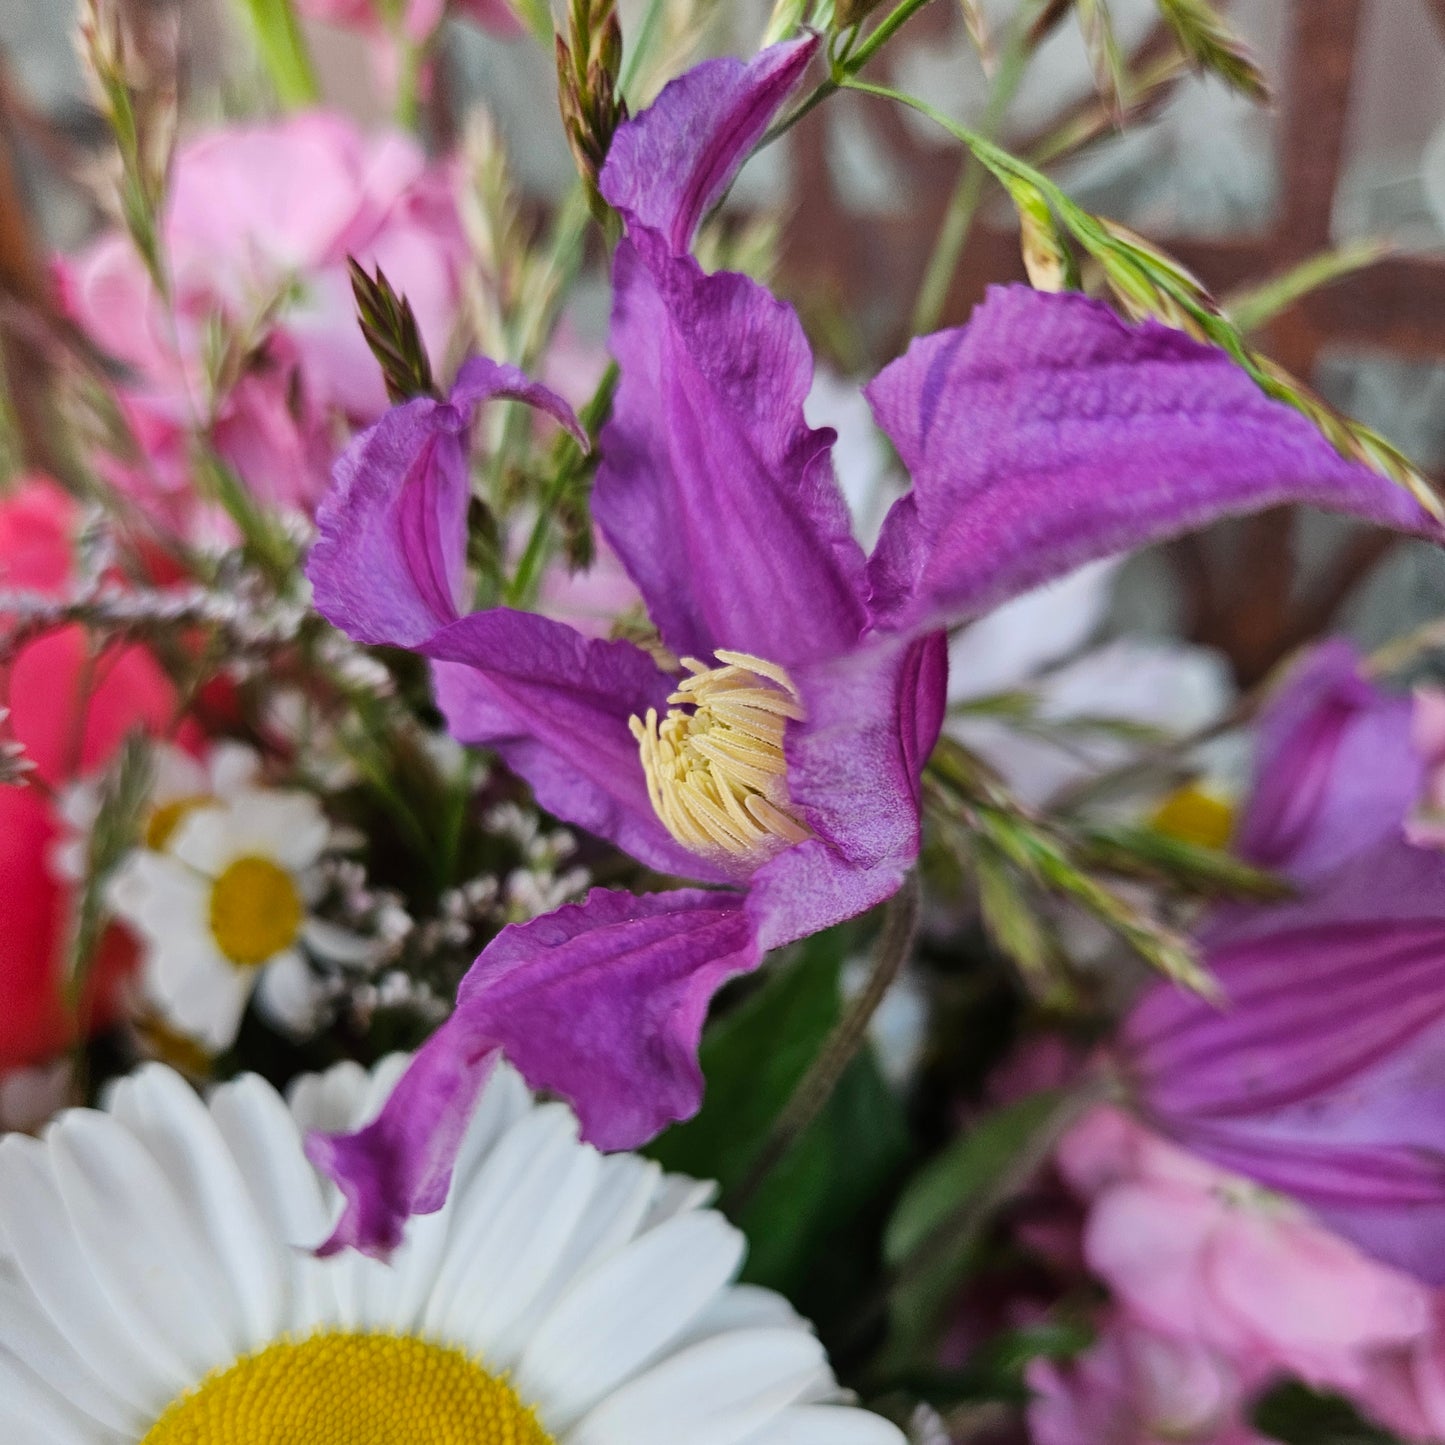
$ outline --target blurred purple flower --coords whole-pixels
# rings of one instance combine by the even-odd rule
[[[1300,898],[1282,906],[1227,907],[1210,920],[1201,937],[1205,958],[1229,1000],[1222,1010],[1171,988],[1152,988],[1122,1030],[1121,1046],[1147,1115],[1163,1131],[1205,1157],[1297,1199],[1366,1252],[1435,1284],[1445,1283],[1445,855],[1409,844],[1404,830],[1423,782],[1423,764],[1412,743],[1412,705],[1365,682],[1353,651],[1338,642],[1320,649],[1295,672],[1260,723],[1259,776],[1238,836],[1245,856],[1279,869],[1302,886]]]
[[[626,225],[615,259],[611,344],[622,373],[594,491],[593,514],[687,678],[631,643],[590,640],[556,621],[504,609],[459,615],[467,476],[461,411],[412,402],[360,439],[340,468],[309,568],[320,610],[356,639],[411,647],[434,660],[437,696],[456,737],[495,749],[552,813],[612,840],[652,869],[712,886],[644,897],[598,889],[585,902],[502,934],[480,957],[452,1018],[426,1047],[378,1122],[357,1136],[317,1143],[315,1156],[352,1200],[332,1243],[382,1250],[397,1242],[405,1215],[441,1202],[453,1147],[478,1083],[503,1049],[531,1082],[572,1100],[588,1138],[606,1147],[632,1146],[696,1109],[703,1084],[694,1055],[709,997],[726,978],[754,967],[765,951],[862,912],[897,890],[919,851],[919,775],[940,728],[947,668],[942,628],[1085,562],[1235,512],[1303,499],[1421,532],[1435,527],[1403,490],[1338,456],[1299,415],[1267,400],[1224,355],[1157,324],[1131,328],[1087,298],[996,289],[966,328],[921,339],[868,388],[875,414],[913,472],[914,490],[893,507],[871,562],[856,543],[830,461],[833,434],[803,420],[813,361],[797,315],[747,276],[705,273],[688,251],[696,229],[800,79],[817,39],[695,67],[617,135],[600,186]]]

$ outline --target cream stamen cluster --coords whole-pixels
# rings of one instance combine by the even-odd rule
[[[783,741],[788,722],[802,720],[805,714],[797,688],[782,667],[749,654],[720,650],[715,657],[722,666],[710,667],[693,658],[681,659],[689,675],[669,698],[670,709],[660,722],[655,708],[629,723],[639,746],[650,799],[660,820],[679,844],[706,856],[761,859],[812,834],[794,814],[788,794]]]

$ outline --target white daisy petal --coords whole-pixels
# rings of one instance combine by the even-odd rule
[[[538,1401],[548,1420],[568,1427],[609,1391],[662,1354],[719,1293],[739,1266],[745,1248],[741,1234],[717,1214],[695,1213],[680,1216],[647,1233],[579,1280],[542,1322],[521,1356],[517,1369],[518,1387],[527,1398]]]
[[[683,1438],[691,1445],[738,1445],[808,1391],[826,1366],[821,1345],[811,1335],[794,1329],[738,1330],[695,1345],[675,1355],[628,1383],[587,1415],[568,1436],[567,1445],[670,1445]]]
[[[219,876],[230,862],[246,850],[237,848],[233,840],[232,820],[233,814],[231,808],[206,808],[189,813],[179,824],[170,845],[170,854],[197,872],[211,878]]]
[[[321,1005],[325,997],[317,977],[299,950],[289,949],[273,958],[261,971],[255,990],[256,1003],[269,1021],[294,1038],[303,1039],[314,1032],[321,1020]]]
[[[118,1445],[127,1445],[124,1436],[81,1415],[56,1391],[4,1350],[0,1348],[0,1433],[0,1438],[32,1445],[89,1445],[96,1441],[114,1442]]]
[[[9,1353],[83,1413],[100,1424],[123,1434],[133,1434],[144,1425],[143,1418],[134,1408],[118,1400],[93,1371],[43,1309],[23,1281],[0,1266],[0,1354]]]
[[[283,1247],[268,1230],[211,1112],[174,1071],[152,1064],[118,1086],[110,1110],[145,1143],[177,1193],[194,1211],[209,1253],[225,1276],[238,1308],[243,1332],[233,1343],[270,1338],[283,1328],[286,1299]]]
[[[41,1141],[12,1135],[0,1142],[0,1216],[17,1271],[39,1306],[117,1400],[141,1411],[165,1401],[188,1381],[183,1371],[148,1353],[127,1327],[96,1280],[79,1248],[56,1185],[48,1149]],[[7,1317],[4,1324],[7,1335],[14,1326]]]
[[[87,1109],[62,1114],[47,1137],[60,1194],[92,1272],[147,1348],[167,1353],[192,1374],[204,1372],[232,1355],[244,1335],[235,1301],[208,1253],[187,1203],[179,1199],[157,1164],[134,1134],[113,1118]]]
[[[176,937],[151,954],[144,979],[145,990],[170,1024],[201,1042],[210,1051],[219,1052],[233,1044],[256,980],[251,973],[229,965],[207,937]]]
[[[768,1426],[746,1441],[744,1445],[904,1445],[904,1435],[897,1427],[881,1417],[855,1408],[822,1405],[787,1410]]]
[[[447,1204],[414,1224],[388,1266],[353,1255],[319,1259],[304,1249],[326,1235],[340,1200],[303,1158],[306,1128],[352,1129],[375,1115],[408,1060],[395,1056],[369,1072],[350,1064],[296,1084],[289,1103],[254,1076],[231,1081],[202,1103],[174,1073],[154,1065],[112,1088],[105,1112],[70,1110],[42,1138],[0,1142],[0,1441],[29,1445],[136,1445],[166,1415],[165,1439],[271,1437],[260,1413],[279,1409],[311,1439],[406,1439],[414,1421],[502,1420],[509,1440],[588,1445],[901,1445],[893,1428],[847,1408],[820,1413],[809,1402],[838,1393],[817,1341],[787,1306],[768,1292],[730,1285],[742,1255],[741,1235],[717,1214],[703,1210],[695,1181],[665,1181],[656,1165],[629,1155],[606,1159],[578,1140],[576,1119],[562,1105],[533,1103],[512,1069],[498,1068],[462,1141]],[[356,1388],[386,1370],[385,1390]]]

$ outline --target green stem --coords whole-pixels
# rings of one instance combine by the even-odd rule
[[[622,95],[631,102],[633,98],[631,92],[637,81],[642,64],[652,47],[662,16],[664,0],[649,0],[649,5],[636,29],[634,43],[629,47],[619,84]]]
[[[775,1121],[747,1176],[725,1201],[725,1209],[735,1219],[755,1197],[769,1176],[820,1114],[865,1041],[869,1024],[911,953],[919,917],[920,893],[917,876],[911,872],[900,889],[888,903],[870,974],[862,991],[852,1000]]]
[[[922,280],[910,326],[913,335],[921,335],[937,329],[961,255],[967,243],[982,194],[986,170],[971,150],[965,154],[957,184]],[[991,139],[995,136],[1024,76],[1032,50],[1028,26],[1021,10],[994,78],[979,134]]]

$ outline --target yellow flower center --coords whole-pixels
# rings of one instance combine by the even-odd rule
[[[144,828],[143,841],[145,847],[153,851],[163,851],[171,840],[182,822],[193,812],[201,808],[214,805],[216,799],[202,794],[181,797],[161,805],[152,810]]]
[[[787,722],[805,717],[800,695],[784,668],[745,653],[719,651],[715,656],[722,666],[710,668],[693,658],[681,659],[689,674],[667,701],[673,705],[661,722],[652,708],[643,720],[633,716],[629,725],[638,742],[650,799],[659,819],[678,842],[703,856],[762,859],[812,834],[790,809],[783,742]]]
[[[1157,831],[1184,842],[1207,848],[1224,849],[1233,833],[1234,811],[1231,804],[1193,783],[1176,789],[1161,802],[1150,819],[1152,827]]]
[[[322,1333],[300,1341],[280,1340],[215,1372],[170,1404],[139,1445],[554,1445],[531,1409],[523,1405],[505,1378],[492,1375],[462,1351],[406,1335]]]
[[[303,916],[302,902],[293,879],[285,869],[263,856],[244,856],[233,861],[212,884],[208,919],[212,936],[223,955],[237,967],[253,967],[261,965],[290,946],[299,934]]]

